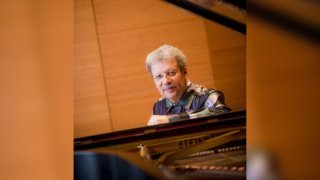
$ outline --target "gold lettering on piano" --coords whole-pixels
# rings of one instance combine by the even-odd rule
[[[209,135],[199,137],[195,138],[186,139],[184,140],[180,140],[178,143],[178,147],[179,149],[183,149],[197,144],[204,142],[216,136],[212,135],[209,134]]]

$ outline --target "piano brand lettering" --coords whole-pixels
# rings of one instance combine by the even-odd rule
[[[183,149],[197,144],[201,143],[210,139],[214,137],[213,135],[207,135],[205,136],[194,138],[182,140],[178,142],[179,149]]]

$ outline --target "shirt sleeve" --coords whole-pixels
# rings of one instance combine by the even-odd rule
[[[226,112],[232,110],[225,104],[224,100],[225,101],[223,93],[220,91],[216,91],[212,93],[208,96],[208,97],[205,102],[205,108],[207,108],[211,111],[213,111],[217,109],[223,110],[226,111]]]
[[[224,100],[224,96],[222,92],[220,91],[215,91],[209,95],[206,100],[205,103],[204,107],[196,111],[190,112],[185,112],[176,114],[166,115],[168,118],[170,123],[171,122],[185,120],[189,119],[193,119],[207,116],[212,115],[223,113],[231,111],[231,109],[225,104]]]
[[[209,95],[206,100],[203,108],[197,111],[188,113],[190,119],[193,119],[201,117],[223,113],[231,111],[231,109],[225,104],[224,100],[224,96],[222,92],[220,91],[215,91]]]

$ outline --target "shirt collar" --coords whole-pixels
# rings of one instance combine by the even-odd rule
[[[171,102],[170,100],[166,99],[166,106],[168,109],[172,107],[173,106],[175,106],[179,105],[185,107],[186,107],[186,105],[190,104],[190,100],[191,102],[193,98],[192,97],[192,93],[191,88],[192,84],[188,79],[187,86],[187,87],[185,91],[179,101],[176,103]]]

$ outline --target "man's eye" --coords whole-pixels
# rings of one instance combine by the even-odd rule
[[[176,73],[176,71],[171,71],[169,72],[168,73],[169,76],[174,76]]]
[[[159,75],[155,76],[155,79],[161,79],[162,77],[162,75]]]

